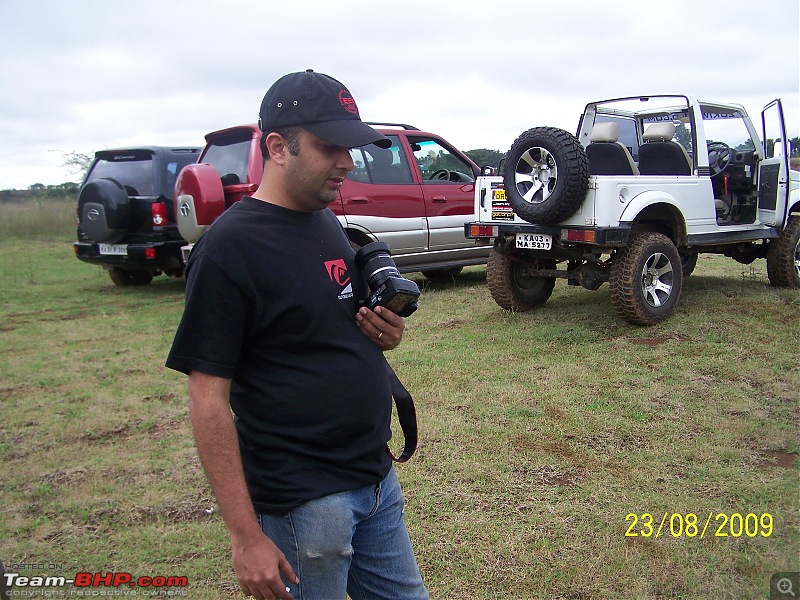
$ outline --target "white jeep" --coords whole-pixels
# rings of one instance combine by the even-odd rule
[[[679,299],[683,278],[693,271],[699,253],[719,253],[745,264],[766,257],[769,282],[778,287],[800,288],[800,172],[790,170],[788,145],[781,101],[775,100],[762,111],[761,132],[764,142],[742,106],[698,100],[686,94],[624,98],[589,103],[584,110],[576,136],[558,128],[536,127],[521,134],[506,155],[504,176],[483,176],[476,182],[475,221],[465,224],[465,236],[494,247],[487,264],[487,284],[494,300],[506,310],[530,310],[542,306],[551,295],[557,277],[593,290],[608,281],[613,308],[628,322],[647,326],[669,318]]]

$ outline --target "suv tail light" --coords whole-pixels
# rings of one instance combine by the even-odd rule
[[[592,230],[568,229],[563,229],[561,235],[562,239],[574,242],[579,242],[594,243],[596,239],[596,232]]]
[[[498,227],[489,225],[480,225],[470,224],[469,227],[469,237],[473,238],[486,237],[498,237]]]
[[[153,226],[164,226],[168,224],[167,209],[166,204],[162,202],[158,202],[151,204],[151,212],[152,222]]]

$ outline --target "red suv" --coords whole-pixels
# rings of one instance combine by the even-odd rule
[[[395,263],[402,272],[420,271],[428,277],[456,275],[465,266],[486,263],[490,248],[478,246],[464,235],[464,223],[474,215],[474,183],[481,170],[471,160],[439,136],[421,131],[408,125],[371,124],[393,142],[391,148],[383,149],[370,145],[350,150],[355,167],[339,191],[339,199],[329,207],[340,220],[354,246],[362,246],[372,241],[388,242]],[[197,163],[184,168],[177,179],[175,192],[176,212],[180,233],[189,244],[185,249],[185,256],[206,228],[230,205],[256,190],[261,179],[263,163],[259,146],[260,131],[256,125],[244,125],[206,134],[206,145]]]

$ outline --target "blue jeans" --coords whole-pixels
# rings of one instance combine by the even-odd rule
[[[332,495],[311,501],[283,515],[259,514],[258,519],[263,531],[284,553],[300,580],[299,586],[287,584],[295,600],[344,600],[346,593],[353,600],[428,600],[428,595],[415,560],[404,520],[404,501],[397,476],[393,468],[380,484]]]

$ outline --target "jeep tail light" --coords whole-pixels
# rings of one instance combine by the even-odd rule
[[[155,259],[156,257],[156,249],[153,247],[149,247],[145,248],[145,258],[148,259]]]
[[[475,224],[469,226],[469,233],[470,237],[497,237],[499,231],[497,226],[485,225],[473,225]]]
[[[151,212],[152,222],[153,226],[162,226],[167,225],[167,208],[165,203],[161,202],[158,202],[151,204]]]
[[[570,229],[564,229],[561,234],[561,238],[567,241],[577,242],[594,243],[596,239],[594,230]]]

